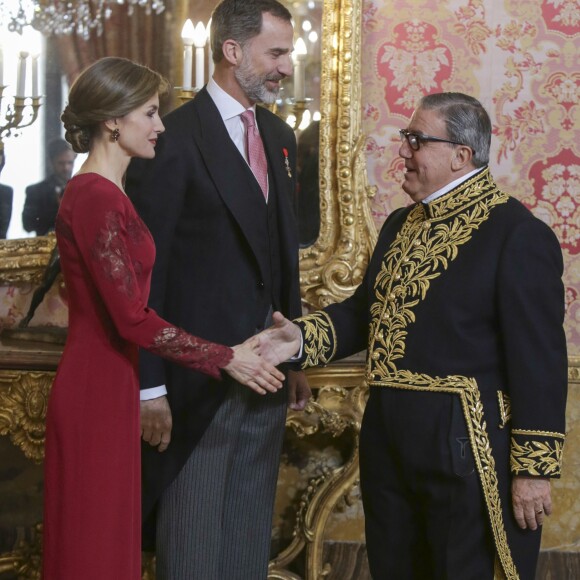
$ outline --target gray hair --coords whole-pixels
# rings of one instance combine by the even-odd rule
[[[268,13],[275,17],[290,23],[292,17],[288,9],[276,0],[223,0],[214,10],[211,21],[211,48],[214,62],[220,62],[223,58],[223,45],[226,40],[231,39],[236,41],[242,48],[246,42],[261,33],[263,13]]]
[[[447,92],[427,95],[421,98],[417,107],[426,110],[436,110],[445,122],[448,139],[469,146],[473,152],[472,162],[476,168],[483,167],[489,163],[489,154],[491,139],[491,122],[487,112],[478,100],[466,94],[455,92]]]

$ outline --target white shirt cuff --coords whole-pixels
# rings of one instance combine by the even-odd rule
[[[289,359],[288,358],[288,362],[292,362],[300,360],[302,356],[304,346],[304,342],[303,337],[301,332],[300,343],[300,348],[297,354],[296,354]]]
[[[140,390],[140,400],[143,401],[149,400],[161,397],[167,394],[167,390],[165,385],[161,385],[159,386]]]

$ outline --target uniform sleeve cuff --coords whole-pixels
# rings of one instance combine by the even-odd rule
[[[557,478],[561,476],[562,457],[565,435],[561,433],[529,430],[512,430],[511,438],[510,468],[513,475],[524,475]]]

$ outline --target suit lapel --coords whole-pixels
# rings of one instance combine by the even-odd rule
[[[265,229],[266,221],[255,218],[264,214],[265,208],[264,198],[259,185],[247,164],[232,141],[215,104],[204,88],[195,98],[194,103],[197,114],[196,122],[194,126],[194,137],[201,153],[210,176],[219,194],[239,225],[259,263],[263,273],[264,268],[261,262],[266,259],[263,249],[263,240],[268,240],[268,233]]]

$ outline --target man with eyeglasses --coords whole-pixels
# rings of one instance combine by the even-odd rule
[[[366,379],[370,393],[360,434],[360,477],[366,524],[366,541],[371,573],[376,580],[439,579],[481,580],[499,578],[534,580],[543,519],[552,512],[550,478],[560,476],[565,427],[567,372],[561,249],[554,233],[519,202],[497,188],[488,167],[492,122],[478,100],[458,92],[423,96],[401,138],[399,153],[405,164],[403,189],[415,203],[395,211],[385,221],[363,282],[350,299],[291,322],[275,313],[275,326],[259,336],[263,356],[282,359],[302,348],[303,367],[324,364],[367,348]]]

